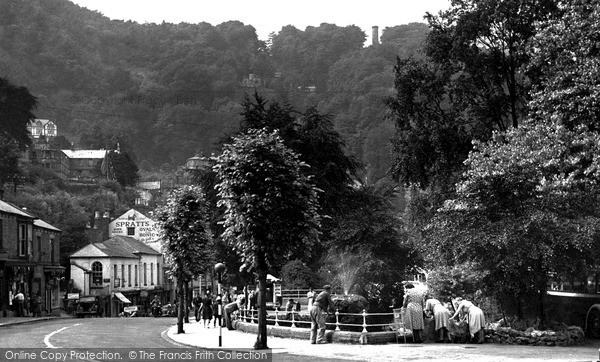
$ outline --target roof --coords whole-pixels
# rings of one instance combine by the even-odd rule
[[[161,186],[161,181],[141,181],[143,182],[138,182],[138,187],[142,189],[149,190],[160,190]]]
[[[139,259],[139,254],[156,255],[161,255],[162,253],[134,238],[125,236],[115,236],[100,243],[94,243],[86,246],[71,254],[71,258],[100,257],[109,257],[124,258]]]
[[[34,226],[46,229],[53,231],[61,232],[63,231],[51,225],[40,219],[35,219],[34,222]]]
[[[133,254],[141,254],[160,255],[162,254],[158,251],[133,237],[123,236],[117,235],[101,243],[109,247],[117,245],[123,248],[129,252]]]
[[[119,222],[125,220],[130,221],[128,220],[135,221],[139,219],[144,220],[151,220],[145,215],[134,209],[131,209],[121,215],[111,222],[111,224],[117,222]]]
[[[106,155],[107,151],[105,150],[61,150],[68,158],[77,159],[103,159]]]
[[[30,124],[38,124],[44,126],[49,123],[54,123],[47,119],[35,119],[32,121],[30,121]]]
[[[35,217],[27,212],[21,209],[15,205],[8,202],[7,202],[0,200],[0,212],[2,212],[19,215],[20,216],[29,218],[34,219]]]
[[[106,244],[106,241],[101,243],[94,243],[93,246],[97,248],[108,257],[132,258],[138,259],[138,257],[126,248],[119,244]]]

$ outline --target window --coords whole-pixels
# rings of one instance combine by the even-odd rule
[[[29,225],[28,227],[27,236],[27,243],[26,254],[30,255],[32,260],[33,260],[34,247],[33,242],[33,225]]]
[[[154,285],[154,264],[152,263],[150,263],[150,279],[151,285]]]
[[[37,242],[38,252],[38,261],[41,261],[42,259],[42,242],[41,235],[37,235],[36,242]]]
[[[138,280],[139,280],[138,277],[138,265],[135,265],[135,286],[138,286],[139,285]]]
[[[125,287],[125,265],[121,265],[121,287]]]
[[[0,250],[4,249],[3,242],[3,221],[4,220],[0,219]]]
[[[102,286],[103,277],[102,270],[103,272],[103,267],[101,263],[97,261],[96,261],[92,263],[92,284],[95,286]]]
[[[144,286],[148,285],[147,284],[147,265],[145,262],[143,265],[143,274]]]
[[[54,236],[50,237],[50,249],[51,263],[54,263],[55,261],[55,249]]]
[[[18,229],[18,234],[19,239],[18,248],[18,255],[21,256],[25,256],[27,252],[27,225],[25,224],[19,224]]]
[[[131,281],[132,277],[131,279],[132,273],[132,269],[131,265],[128,265],[128,276],[127,280],[128,282],[128,286],[131,287],[132,285]]]
[[[135,234],[135,227],[127,227],[127,235],[130,236],[134,236]]]
[[[157,263],[157,275],[156,284],[160,284],[160,274],[161,276],[160,269],[160,263]]]

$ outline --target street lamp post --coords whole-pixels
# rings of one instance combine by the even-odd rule
[[[214,267],[215,272],[217,273],[218,287],[217,294],[221,296],[221,301],[218,305],[218,309],[219,325],[219,337],[218,344],[220,348],[222,345],[222,316],[223,308],[222,303],[223,305],[222,284],[222,274],[226,269],[225,263],[217,263]]]

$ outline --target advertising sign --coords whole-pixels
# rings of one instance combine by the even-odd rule
[[[118,236],[116,235],[133,237],[143,242],[148,242],[157,240],[159,236],[156,224],[153,220],[133,209],[131,209],[113,221],[109,225],[109,237]]]

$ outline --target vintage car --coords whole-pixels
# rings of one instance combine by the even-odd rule
[[[81,318],[88,316],[97,317],[101,316],[101,310],[99,300],[97,296],[81,296],[74,304],[74,316]]]
[[[143,317],[147,316],[146,311],[144,306],[140,305],[132,305],[134,306],[130,306],[124,307],[123,314],[123,316],[128,317]]]

